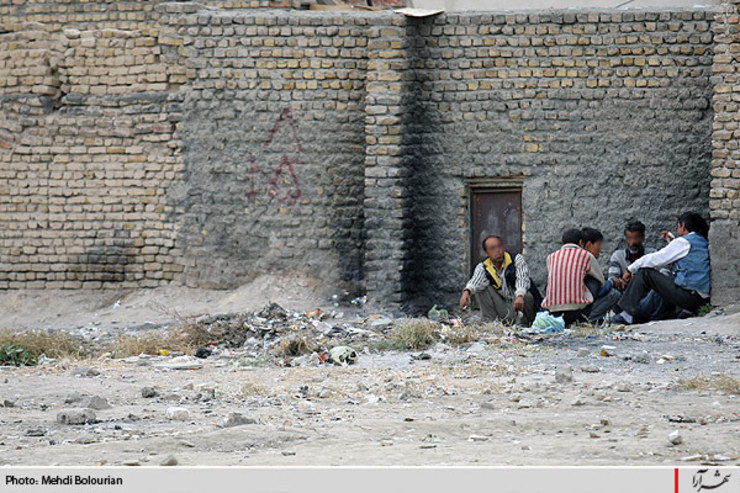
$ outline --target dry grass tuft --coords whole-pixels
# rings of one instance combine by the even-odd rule
[[[720,390],[732,394],[740,395],[740,378],[731,376],[721,373],[720,375],[712,376],[701,376],[684,379],[680,379],[677,384],[678,387],[688,390]]]
[[[278,348],[278,354],[288,357],[297,356],[304,354],[309,354],[316,350],[313,342],[304,337],[289,337],[282,340]]]
[[[6,330],[0,331],[0,345],[9,344],[22,347],[35,358],[44,355],[50,358],[83,358],[89,356],[89,348],[85,345],[84,341],[79,340],[64,332],[54,332],[32,331],[18,332]]]
[[[416,320],[402,321],[392,334],[392,342],[394,347],[405,350],[417,350],[426,349],[439,338],[439,333],[442,327],[440,323],[422,319]]]

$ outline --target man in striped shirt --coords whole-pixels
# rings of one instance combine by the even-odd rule
[[[463,308],[469,306],[471,301],[471,294],[476,296],[484,320],[498,320],[506,323],[530,326],[534,318],[541,297],[530,277],[529,268],[522,254],[513,255],[506,251],[502,239],[497,236],[489,236],[483,240],[482,247],[488,258],[477,265],[461,296],[460,304]]]
[[[568,229],[563,233],[562,240],[563,246],[558,250],[550,254],[547,258],[548,279],[546,293],[542,306],[555,316],[562,316],[567,326],[577,321],[587,321],[591,305],[594,299],[592,294],[584,282],[587,275],[597,280],[600,286],[604,286],[604,279],[602,271],[595,257],[583,248],[582,232],[577,229]]]

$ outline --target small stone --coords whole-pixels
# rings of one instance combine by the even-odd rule
[[[527,409],[532,407],[531,403],[527,401],[521,400],[520,400],[517,405],[517,409]]]
[[[651,361],[650,354],[645,351],[641,352],[643,353],[638,353],[632,356],[632,361],[643,364],[649,364]]]
[[[141,465],[139,460],[135,459],[130,459],[122,462],[122,465],[125,466],[139,466]]]
[[[610,420],[605,418],[604,418],[600,420],[600,424],[604,426],[606,426],[610,425]]]
[[[76,403],[81,401],[83,397],[79,392],[75,391],[69,393],[66,397],[64,402],[67,404],[71,404]]]
[[[590,350],[586,348],[579,348],[577,352],[577,356],[580,357],[586,357],[590,355]]]
[[[470,441],[476,442],[481,441],[486,441],[490,439],[490,437],[488,436],[473,434],[471,434],[468,439]]]
[[[588,365],[581,367],[581,371],[585,373],[597,373],[601,371],[599,367],[595,365]]]
[[[668,437],[669,442],[674,445],[678,445],[682,443],[683,441],[682,435],[680,434],[679,430],[675,430],[669,434]]]
[[[84,407],[96,410],[100,410],[111,409],[112,407],[107,401],[106,399],[96,395],[90,397],[83,402],[83,407]]]
[[[588,404],[587,403],[586,399],[582,396],[577,396],[570,405],[578,407]]]
[[[283,451],[280,453],[284,456],[295,456],[296,454],[296,452],[294,451]]]
[[[141,394],[143,398],[152,398],[157,396],[158,392],[152,387],[146,386],[141,389]]]
[[[569,369],[565,370],[558,370],[555,375],[555,381],[558,383],[563,383],[572,382],[573,380],[572,371]]]
[[[617,385],[616,390],[619,392],[631,392],[632,390],[631,386],[627,383],[625,382],[621,382]]]
[[[46,430],[45,429],[41,427],[36,427],[38,428],[33,428],[26,431],[26,436],[36,437],[40,437],[45,435],[46,434]]]
[[[424,444],[420,445],[420,448],[423,449],[433,449],[437,447],[437,445],[436,444],[426,443],[428,444]]]
[[[12,401],[8,399],[4,399],[6,400],[3,400],[3,407],[10,408],[14,408],[15,406],[15,401]]]
[[[56,417],[57,422],[61,424],[76,425],[80,424],[93,423],[96,421],[96,416],[93,410],[89,409],[70,409],[58,413]]]
[[[73,373],[78,376],[91,377],[98,376],[102,373],[98,369],[90,367],[76,367]]]
[[[319,412],[316,408],[315,404],[309,401],[300,401],[298,404],[299,411],[300,410],[306,414],[319,414]]]
[[[187,409],[179,407],[171,407],[166,410],[166,417],[171,420],[182,421],[187,421],[190,417],[189,411]]]
[[[589,433],[590,438],[595,439],[601,438],[600,437],[600,435],[592,431],[592,432]]]
[[[172,455],[168,455],[161,463],[160,461],[160,466],[174,466],[178,465],[178,461],[177,458]]]
[[[388,446],[393,446],[394,444],[393,440],[387,439],[385,440],[381,440],[380,442],[381,446],[385,447]]]
[[[377,329],[387,327],[391,325],[392,321],[390,318],[381,317],[372,320],[368,322],[368,327],[372,329]]]
[[[229,413],[223,427],[231,427],[252,424],[257,424],[257,421],[253,418],[248,417],[244,416],[240,413],[236,412]]]
[[[178,443],[181,445],[190,448],[194,448],[195,446],[196,445],[192,442],[186,440],[182,440]]]
[[[469,347],[467,351],[474,354],[479,354],[485,351],[486,347],[484,344],[477,342],[475,343],[474,343]]]
[[[399,395],[398,399],[402,401],[404,401],[410,399],[411,395],[407,392],[401,392]]]
[[[490,401],[486,401],[480,404],[481,409],[495,410],[496,408],[495,404],[493,400],[488,400]]]

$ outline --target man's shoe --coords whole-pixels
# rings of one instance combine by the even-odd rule
[[[617,314],[611,318],[611,324],[614,325],[631,325],[631,323],[626,320],[621,314]]]

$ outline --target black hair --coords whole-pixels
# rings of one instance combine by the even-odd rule
[[[502,242],[503,245],[503,241],[501,237],[497,235],[490,235],[486,237],[485,237],[482,242],[482,248],[485,253],[486,251],[486,244],[487,240],[492,239],[490,238],[495,238]]]
[[[702,216],[695,212],[690,211],[684,213],[679,217],[677,222],[682,224],[687,231],[691,232],[695,232],[706,238],[707,238],[709,230],[709,226]]]
[[[599,231],[593,228],[586,227],[581,230],[582,238],[584,245],[589,242],[593,244],[603,240],[603,234]]]
[[[630,232],[638,232],[645,236],[646,228],[642,222],[638,221],[630,221],[626,226],[624,231],[625,233]]]
[[[583,236],[581,230],[574,228],[569,228],[564,231],[562,235],[562,243],[565,244],[570,243],[579,244],[583,240]]]

